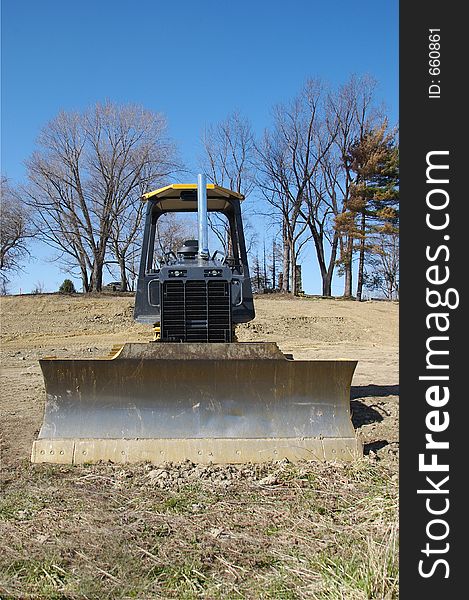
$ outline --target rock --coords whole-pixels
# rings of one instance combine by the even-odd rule
[[[163,471],[163,469],[153,469],[146,475],[151,479],[155,479],[159,477]]]
[[[149,472],[147,476],[150,480],[152,483],[161,482],[164,484],[163,481],[169,478],[169,474],[166,470],[161,468],[157,468]],[[162,487],[161,484],[160,487]]]
[[[259,480],[259,484],[262,485],[274,485],[278,484],[278,479],[275,474],[270,474],[263,478],[264,479]]]

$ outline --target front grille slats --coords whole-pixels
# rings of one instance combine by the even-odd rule
[[[231,316],[230,287],[228,281],[212,280],[208,282],[208,311],[209,333],[210,341],[215,342],[222,342],[231,341]]]
[[[231,342],[231,311],[230,288],[229,282],[221,280],[179,280],[163,282],[162,289],[161,336],[162,341],[197,342]]]

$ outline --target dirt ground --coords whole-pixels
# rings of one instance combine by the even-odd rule
[[[132,322],[133,297],[124,295],[75,296],[41,295],[2,297],[0,435],[0,598],[397,598],[398,364],[398,304],[385,302],[368,302],[263,296],[256,299],[256,320],[238,328],[238,341],[275,341],[296,359],[351,358],[359,360],[352,385],[351,404],[354,424],[364,444],[365,458],[354,465],[307,463],[297,465],[282,463],[261,466],[199,467],[195,465],[47,467],[29,465],[30,449],[41,423],[45,391],[37,359],[49,355],[75,357],[106,355],[114,344],[152,339],[148,327]]]

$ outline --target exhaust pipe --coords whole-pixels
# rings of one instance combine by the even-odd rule
[[[208,226],[207,203],[206,176],[202,174],[198,174],[198,186],[197,190],[198,208],[198,239],[199,247],[198,254],[200,258],[207,259],[209,258],[208,240]]]

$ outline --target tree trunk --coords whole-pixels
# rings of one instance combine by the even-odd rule
[[[125,255],[124,257],[123,255],[119,257],[120,276],[121,282],[121,291],[127,291],[128,289],[127,273],[126,266]]]
[[[225,238],[226,248],[226,256],[229,257],[233,257],[233,248],[231,235],[229,229],[227,229]]]
[[[324,251],[323,242],[319,234],[314,226],[310,223],[309,227],[312,234],[313,239],[316,251],[316,255],[319,268],[322,280],[322,291],[323,295],[330,295],[330,290],[332,278],[333,269],[331,269],[329,264],[329,269],[326,268],[325,256]],[[329,284],[326,283],[329,276]]]
[[[352,264],[353,242],[353,236],[349,235],[346,242],[346,255],[344,258],[344,269],[345,275],[344,292],[343,296],[346,298],[352,298]]]
[[[102,292],[103,268],[103,263],[95,258],[95,260],[93,264],[93,268],[91,276],[90,285],[89,287],[91,292]]]
[[[323,277],[323,296],[332,297],[332,283],[338,248],[339,241],[339,237],[337,233],[335,233],[332,243],[331,248],[331,252],[328,269]]]
[[[293,295],[297,295],[296,276],[296,260],[294,244],[292,242],[290,245],[290,262],[291,284],[291,288],[290,288]]]
[[[276,253],[275,242],[275,238],[273,238],[272,247],[272,290],[276,290]]]
[[[365,249],[365,213],[363,210],[361,217],[361,236],[359,254],[359,260],[357,282],[357,300],[362,301],[362,297],[364,278]]]
[[[283,264],[282,283],[281,290],[284,292],[288,292],[290,288],[289,289],[290,275],[290,247],[288,241],[284,239],[283,246]]]
[[[295,295],[299,295],[303,293],[302,278],[301,265],[296,264],[295,269]]]
[[[86,266],[81,265],[80,267],[82,284],[82,288],[84,293],[88,293],[90,290],[88,275],[87,271]]]
[[[332,281],[336,260],[339,238],[337,233],[335,233],[331,246],[331,253],[328,266],[326,263],[326,258],[324,248],[324,238],[318,230],[313,222],[309,222],[309,228],[312,235],[316,251],[316,256],[322,280],[322,296],[331,296]]]
[[[322,280],[322,295],[328,297],[332,296],[331,288],[332,286],[332,272],[326,272]]]

